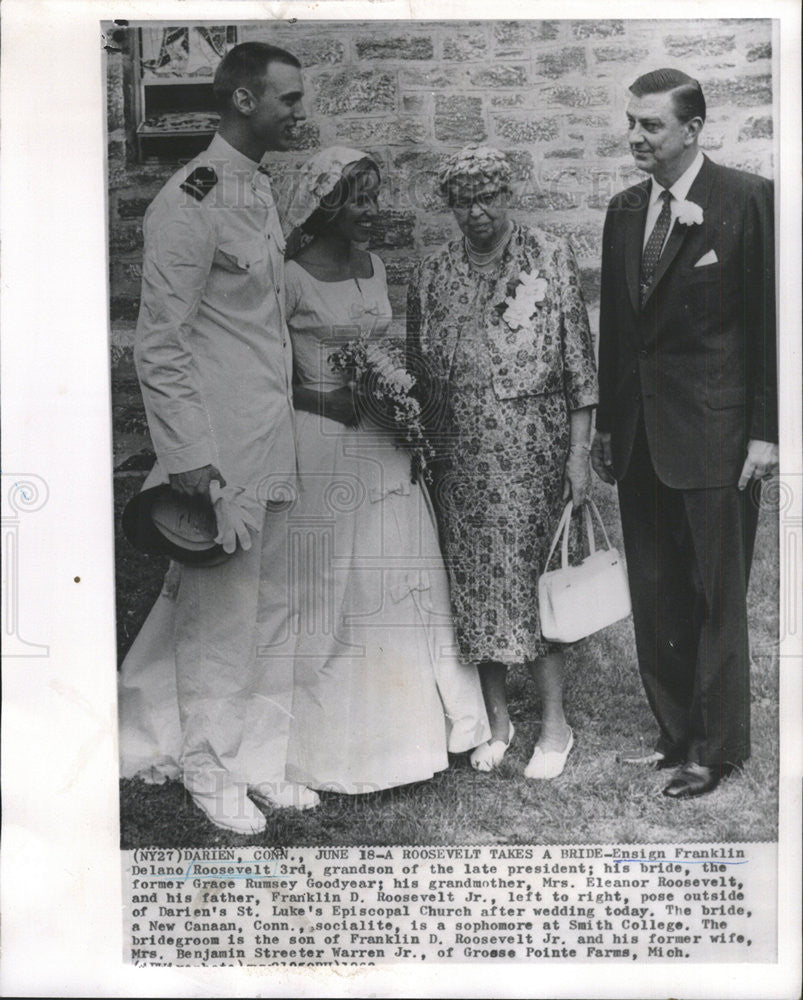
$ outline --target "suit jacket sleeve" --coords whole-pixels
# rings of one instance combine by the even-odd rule
[[[155,452],[167,473],[187,471],[212,463],[215,455],[208,418],[198,386],[192,347],[192,325],[204,293],[215,250],[214,237],[201,213],[191,209],[189,215],[171,214],[146,229],[141,301],[134,355]]]
[[[617,326],[615,312],[616,295],[614,289],[614,281],[619,280],[624,281],[624,275],[620,267],[618,274],[614,276],[614,260],[613,239],[615,212],[612,202],[606,216],[603,233],[602,250],[599,328],[599,357],[598,364],[599,398],[595,424],[597,430],[603,433],[611,433],[613,426],[614,395],[617,376],[618,359],[617,354]]]
[[[752,382],[752,410],[749,434],[750,439],[778,442],[777,365],[774,218],[773,184],[762,179],[748,205],[748,217],[746,225],[745,279],[747,287],[752,290],[747,303],[747,346]]]

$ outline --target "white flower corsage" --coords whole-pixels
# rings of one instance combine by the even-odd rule
[[[701,206],[694,202],[686,200],[678,200],[673,203],[674,215],[678,222],[683,225],[694,225],[701,224],[703,220],[703,210]]]
[[[526,326],[536,311],[536,306],[544,301],[548,284],[547,280],[539,275],[538,268],[530,272],[522,271],[517,281],[508,285],[508,294],[502,305],[501,316],[508,327],[516,332]]]

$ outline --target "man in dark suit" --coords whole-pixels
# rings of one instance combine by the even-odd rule
[[[676,800],[710,792],[749,756],[750,703],[746,592],[757,518],[760,480],[778,470],[773,189],[766,178],[716,165],[697,149],[707,110],[699,83],[680,71],[663,69],[642,76],[631,86],[627,117],[630,148],[637,166],[652,177],[614,197],[608,208],[603,239],[599,361],[600,399],[591,461],[604,482],[617,481],[640,671],[647,697],[661,729],[655,752],[624,759],[661,768],[681,765],[663,792]]]

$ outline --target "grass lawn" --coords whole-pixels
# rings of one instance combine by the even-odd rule
[[[254,837],[241,837],[216,828],[206,820],[177,781],[154,787],[135,780],[121,782],[121,846],[299,845],[481,844],[486,843],[678,843],[775,840],[777,833],[778,697],[778,551],[777,514],[761,511],[749,598],[752,651],[752,755],[741,776],[726,780],[713,795],[675,804],[660,794],[670,772],[656,772],[617,764],[617,752],[639,746],[651,747],[657,731],[638,677],[631,621],[623,621],[568,650],[565,707],[575,734],[575,747],[562,777],[550,782],[530,782],[522,776],[539,731],[539,709],[532,685],[521,670],[510,671],[508,685],[516,736],[499,770],[482,775],[471,770],[466,756],[452,757],[450,769],[426,783],[355,797],[324,793],[319,809],[304,814],[280,809],[268,815],[268,830]],[[118,639],[121,656],[131,644],[159,589],[166,563],[137,555],[124,540],[117,540],[117,605]],[[614,491],[597,484],[596,499],[613,544],[622,549]],[[139,486],[140,476],[125,476],[117,479],[117,512]]]

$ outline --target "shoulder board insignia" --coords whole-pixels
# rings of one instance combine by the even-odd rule
[[[199,201],[203,200],[216,184],[218,180],[217,174],[213,168],[208,166],[199,166],[188,176],[180,186],[181,189]]]

